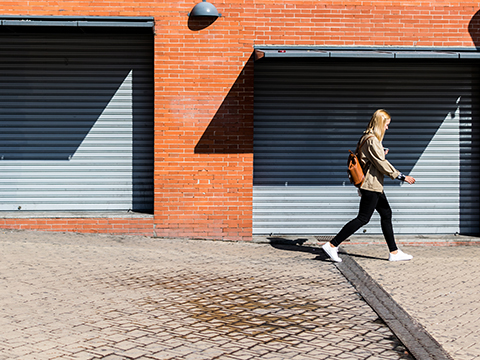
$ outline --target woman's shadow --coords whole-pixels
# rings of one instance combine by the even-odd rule
[[[298,238],[300,239],[290,240],[280,237],[268,237],[267,240],[269,240],[271,246],[276,249],[287,251],[294,251],[308,253],[316,255],[316,257],[312,260],[331,262],[330,258],[321,247],[316,247],[305,245],[303,244],[308,241],[308,239]],[[353,257],[369,259],[380,260],[385,260],[387,259],[364,255],[348,253],[349,256]],[[344,251],[340,250],[338,254],[348,254]]]
[[[330,259],[327,254],[320,248],[309,246],[305,246],[304,244],[309,239],[303,239],[301,238],[293,240],[289,240],[281,237],[270,237],[266,239],[269,240],[271,246],[276,249],[287,251],[294,251],[315,254],[313,255],[317,255],[315,259],[316,260],[326,261]]]

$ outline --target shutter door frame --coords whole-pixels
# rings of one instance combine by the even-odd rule
[[[479,232],[479,190],[475,180],[479,174],[479,141],[478,120],[479,70],[476,61],[457,59],[362,59],[325,57],[316,59],[284,58],[261,59],[255,63],[254,166],[253,234],[335,234],[349,220],[357,215],[359,200],[356,189],[349,184],[345,169],[348,149],[354,149],[373,112],[379,108],[385,108],[392,114],[392,125],[385,135],[384,145],[390,148],[389,160],[401,171],[416,177],[418,183],[410,187],[386,178],[385,192],[392,206],[395,232],[401,234],[445,234],[452,233],[475,234]],[[381,233],[377,214],[363,230],[370,234]]]

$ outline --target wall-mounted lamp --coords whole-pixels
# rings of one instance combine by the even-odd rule
[[[209,2],[205,0],[201,0],[203,1],[197,4],[196,4],[192,10],[188,15],[190,17],[204,17],[217,18],[222,16],[217,10],[215,6]]]

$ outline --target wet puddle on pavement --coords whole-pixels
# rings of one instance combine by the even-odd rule
[[[118,279],[117,285],[132,287],[144,294],[136,304],[153,316],[168,320],[162,320],[161,327],[178,338],[192,341],[218,339],[228,339],[232,342],[239,341],[251,341],[249,346],[264,345],[293,348],[305,344],[310,349],[334,352],[364,351],[371,355],[376,352],[390,352],[389,359],[408,359],[403,346],[369,307],[359,311],[359,305],[352,303],[352,298],[338,302],[330,295],[319,298],[313,297],[314,291],[300,291],[290,284],[282,284],[275,279],[234,276],[219,276],[184,273],[173,276],[147,276]],[[321,286],[323,282],[303,280],[302,288]],[[357,295],[353,300],[364,303]]]

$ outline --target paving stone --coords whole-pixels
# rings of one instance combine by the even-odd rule
[[[127,340],[117,343],[114,345],[116,348],[124,351],[132,349],[137,347],[139,345],[133,341],[133,339],[131,340]]]
[[[112,347],[107,347],[103,346],[105,347],[97,347],[89,351],[97,356],[99,356],[103,357],[114,354],[119,350]]]
[[[203,354],[193,353],[184,357],[185,360],[206,360],[211,359],[211,358]]]
[[[126,351],[118,352],[117,354],[124,357],[124,358],[133,359],[137,359],[142,357],[145,355],[149,354],[150,353],[141,348],[135,348]]]
[[[102,356],[102,360],[125,360],[125,356],[123,356],[112,354],[114,355],[110,355],[103,357]]]
[[[178,359],[179,356],[178,353],[177,353],[170,351],[161,351],[150,355],[148,356],[154,358],[152,359],[163,360]]]
[[[89,352],[81,352],[71,355],[68,356],[71,358],[77,360],[91,360],[96,358],[96,355]]]

